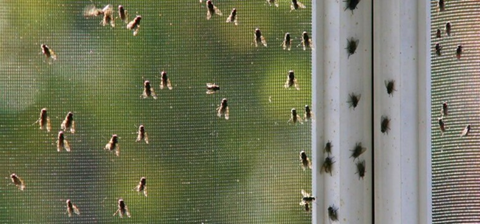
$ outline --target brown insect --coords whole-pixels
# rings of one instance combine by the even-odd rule
[[[149,80],[144,80],[143,85],[144,87],[143,92],[140,96],[140,98],[146,99],[144,98],[152,97],[153,99],[157,99],[157,95],[156,95],[154,90],[152,86],[151,85]]]
[[[445,31],[448,37],[449,36],[451,35],[451,30],[452,26],[450,22],[447,22],[445,26]]]
[[[85,7],[83,11],[83,15],[88,18],[89,17],[96,17],[103,14],[103,10],[95,7],[95,5],[91,4]]]
[[[57,145],[57,151],[59,152],[63,149],[64,149],[68,152],[72,151],[71,150],[69,143],[65,138],[64,133],[63,131],[59,131],[56,143]]]
[[[306,123],[309,120],[314,120],[314,115],[309,106],[307,105],[305,105],[305,110],[304,117],[303,117]]]
[[[314,49],[312,39],[310,39],[308,34],[305,30],[302,34],[302,42],[303,50],[306,50],[307,47],[309,47],[313,50]]]
[[[332,177],[332,167],[334,162],[335,164],[335,162],[331,156],[327,156],[325,159],[321,169],[321,172],[331,173],[330,174]]]
[[[233,8],[229,16],[226,21],[228,23],[233,23],[237,26],[238,25],[237,18],[237,13],[236,8]]]
[[[437,28],[436,33],[436,38],[441,38],[441,30]]]
[[[291,7],[291,11],[296,10],[300,8],[306,8],[306,6],[298,1],[296,0],[292,0]]]
[[[41,109],[39,118],[38,119],[34,124],[37,123],[39,124],[41,130],[42,130],[46,129],[49,133],[51,129],[51,125],[49,116],[47,114],[47,109],[45,108],[42,109]]]
[[[118,213],[120,218],[123,218],[124,214],[125,215],[130,218],[131,216],[128,208],[123,200],[124,199],[119,199],[118,202],[118,207],[117,211],[112,215],[114,216]]]
[[[206,83],[206,87],[207,89],[206,94],[212,94],[216,93],[216,91],[220,90],[220,89],[219,85],[218,85],[214,83]]]
[[[443,12],[441,11],[445,11],[445,1],[443,0],[438,0],[438,11]]]
[[[331,221],[338,221],[338,208],[337,208],[333,205],[328,207],[328,214]]]
[[[262,34],[259,28],[257,28],[255,29],[254,38],[254,42],[257,48],[260,43],[262,44],[266,47],[267,47],[267,43],[266,40]]]
[[[349,94],[349,100],[347,102],[349,105],[349,107],[353,107],[354,110],[357,106],[360,100],[361,96],[361,94],[356,94],[352,92],[352,93]]]
[[[277,1],[275,0],[266,0],[269,5],[271,6],[273,4],[277,7],[279,7],[279,5]]]
[[[46,59],[50,59],[55,60],[57,59],[57,56],[53,50],[48,46],[44,44],[41,44],[41,46],[42,54],[45,55]]]
[[[363,161],[358,161],[356,164],[357,170],[356,174],[360,175],[359,176],[359,180],[361,178],[363,179],[365,175],[366,170],[365,165],[365,160],[361,160]]]
[[[291,88],[293,86],[298,90],[300,90],[297,79],[295,77],[294,71],[292,70],[291,69],[288,73],[286,83],[285,81],[284,87],[287,88]]]
[[[283,47],[283,50],[289,50],[290,52],[291,48],[291,42],[292,42],[291,38],[290,33],[286,32],[288,33],[285,33],[284,39],[281,46]]]
[[[457,59],[460,59],[463,52],[463,48],[462,45],[458,45],[456,49],[456,55]]]
[[[354,161],[357,158],[366,151],[366,148],[362,147],[362,146],[361,142],[357,142],[353,150],[352,151],[351,149],[352,153],[350,157],[351,159],[353,156]]]
[[[80,211],[77,206],[72,203],[70,199],[67,199],[66,202],[66,211],[68,215],[68,217],[71,217],[72,215],[72,213],[74,213],[78,215],[80,215]]]
[[[133,30],[133,36],[136,36],[138,34],[140,26],[140,22],[142,18],[140,15],[137,15],[134,19],[127,24],[127,29],[132,30]]]
[[[288,123],[292,123],[296,124],[298,122],[302,124],[303,124],[303,120],[302,119],[297,113],[296,109],[294,108],[292,108],[291,111],[291,118],[286,122]]]
[[[469,133],[471,129],[471,125],[469,123],[464,129],[461,134],[460,137],[467,136]]]
[[[436,43],[435,46],[435,52],[437,56],[441,56],[442,54],[442,52],[441,52],[443,48],[440,44],[441,43]]]
[[[385,80],[385,83],[384,81],[386,88],[387,92],[390,96],[394,94],[392,93],[396,90],[395,87],[395,80]]]
[[[147,196],[147,190],[146,183],[146,179],[145,177],[141,177],[140,181],[136,187],[135,188],[136,191],[139,192],[143,192],[146,198]]]
[[[226,120],[230,119],[229,118],[229,109],[227,101],[227,98],[223,98],[219,107],[218,106],[216,110],[217,112],[217,116],[220,117],[221,117],[223,114]]]
[[[115,27],[114,14],[113,6],[110,4],[109,4],[102,9],[103,13],[103,18],[101,22],[99,23],[103,26],[105,26],[109,24],[112,26],[110,27]]]
[[[128,14],[123,5],[119,5],[118,8],[118,14],[120,19],[126,23],[128,23]]]
[[[325,153],[330,154],[331,154],[331,152],[333,145],[329,140],[325,145],[324,150]]]
[[[441,115],[443,116],[447,116],[448,114],[448,106],[446,101],[442,103]]]
[[[222,16],[222,12],[215,6],[214,5],[211,0],[209,0],[206,2],[207,10],[207,20],[210,20],[213,14],[218,14],[216,15]]]
[[[443,119],[444,118],[438,118],[439,127],[443,137],[445,130],[445,125]]]
[[[312,169],[312,165],[310,159],[309,159],[304,151],[301,151],[300,154],[300,159],[303,171],[304,171],[308,168]]]
[[[136,142],[143,141],[141,140],[145,141],[146,144],[149,144],[148,136],[145,130],[144,125],[140,125],[138,130],[137,133],[138,134],[137,137]]]
[[[390,118],[389,120],[388,116],[382,116],[381,119],[381,132],[385,134],[388,134],[388,132],[390,129]]]
[[[26,187],[26,186],[23,180],[18,176],[14,173],[13,172],[10,176],[10,178],[12,182],[19,190],[23,191]]]
[[[72,112],[68,112],[64,120],[61,125],[61,129],[65,132],[69,129],[72,134],[75,133],[75,122],[73,118],[73,114]]]
[[[120,154],[120,145],[118,143],[118,136],[115,134],[113,134],[110,140],[106,145],[104,149],[104,150],[115,151],[116,156],[119,156]]]
[[[162,71],[161,74],[161,78],[160,89],[164,89],[165,86],[170,90],[174,89],[173,88],[169,78],[168,77],[166,72],[164,71]]]

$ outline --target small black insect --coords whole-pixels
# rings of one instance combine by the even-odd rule
[[[227,98],[223,98],[219,107],[218,106],[216,110],[217,112],[217,116],[220,117],[221,117],[223,114],[226,120],[230,119],[229,118],[229,110]]]
[[[206,94],[212,94],[216,93],[216,91],[220,90],[220,89],[219,85],[218,85],[214,83],[206,83],[206,87],[207,89]]]
[[[361,94],[356,94],[352,92],[352,93],[349,94],[349,100],[347,102],[349,105],[349,107],[353,107],[354,110],[357,106],[360,100],[361,96]]]
[[[303,50],[306,50],[307,47],[311,47],[309,48],[314,49],[312,39],[310,39],[308,34],[305,30],[302,34],[302,42]]]
[[[42,108],[40,112],[39,118],[37,120],[34,124],[38,123],[39,124],[39,128],[42,130],[46,129],[49,133],[51,129],[51,124],[49,116],[47,114],[47,110],[46,108]]]
[[[385,134],[388,134],[388,132],[390,129],[390,118],[389,120],[388,116],[382,116],[381,119],[381,132]]]
[[[133,30],[133,36],[137,36],[137,35],[139,31],[140,26],[140,22],[142,18],[140,15],[137,15],[133,20],[128,23],[126,27],[128,28],[126,29]]]
[[[292,108],[291,111],[291,117],[287,122],[287,123],[291,123],[296,124],[298,122],[302,124],[303,124],[303,120],[302,119],[297,113],[295,108]]]
[[[448,37],[449,36],[451,35],[451,23],[449,22],[447,22],[445,26],[445,30]]]
[[[306,8],[306,6],[298,1],[296,0],[292,0],[291,7],[291,11],[296,10],[300,8]]]
[[[211,1],[212,0],[208,0],[206,3],[207,9],[207,20],[211,20],[209,19],[213,16],[212,15],[216,14],[220,16],[222,16],[222,12],[215,6],[214,5]]]
[[[444,48],[439,44],[441,43],[436,43],[435,46],[435,52],[437,56],[441,56],[442,54],[441,50]]]
[[[396,89],[395,88],[395,80],[389,80],[387,81],[386,79],[385,84],[387,92],[389,95],[393,95],[393,93]]]
[[[308,203],[313,202],[316,198],[312,196],[311,195],[311,194],[306,192],[306,191],[302,189],[301,191],[302,197],[302,202]]]
[[[329,140],[325,145],[324,152],[328,154],[331,154],[331,152],[333,145]]]
[[[166,72],[164,71],[162,71],[161,74],[161,78],[160,89],[164,89],[166,87],[170,90],[174,89],[173,88],[170,80],[168,77]]]
[[[41,44],[42,54],[48,59],[56,60],[57,58],[56,54],[55,53],[51,48],[44,44]]]
[[[118,143],[118,136],[115,134],[114,133],[109,141],[106,145],[104,149],[105,150],[111,151],[111,152],[115,151],[116,156],[119,156],[120,154],[120,145]]]
[[[353,13],[353,12],[357,7],[358,3],[359,5],[360,0],[347,0],[343,2],[346,2],[346,6],[344,10],[346,11],[348,9],[352,11],[352,15]]]
[[[236,8],[233,8],[230,15],[229,16],[226,21],[228,23],[235,23],[233,24],[238,25],[237,18],[237,13]]]
[[[441,30],[437,28],[436,33],[436,38],[441,38]]]
[[[64,132],[63,131],[59,131],[56,143],[57,143],[57,151],[59,152],[63,149],[64,149],[68,152],[72,151],[71,150],[69,143],[65,138]]]
[[[23,191],[26,187],[26,186],[23,180],[18,176],[14,173],[13,172],[10,176],[10,178],[12,182],[19,190]]]
[[[143,192],[146,198],[147,196],[147,190],[146,183],[146,179],[145,177],[141,177],[141,178],[138,184],[135,188],[135,191],[139,192],[139,193],[143,191]]]
[[[355,39],[354,37],[349,38],[351,39],[347,39],[347,45],[346,49],[348,54],[348,58],[355,53],[356,50],[359,44],[359,39]]]
[[[144,85],[144,88],[143,92],[140,96],[140,98],[144,98],[143,99],[147,98],[151,96],[153,99],[157,99],[157,96],[152,86],[151,85],[149,80],[144,80],[143,87]]]
[[[331,221],[338,221],[338,208],[337,208],[333,205],[332,205],[328,207],[328,214]]]
[[[295,77],[294,71],[292,70],[291,69],[288,73],[286,82],[285,82],[284,86],[285,88],[289,88],[293,86],[298,90],[300,90],[298,83],[298,81]]]
[[[254,41],[255,47],[259,47],[258,46],[260,43],[264,45],[266,47],[267,47],[267,43],[266,40],[262,34],[259,28],[256,28],[254,34]]]
[[[363,161],[358,161],[356,164],[357,170],[356,174],[357,172],[359,176],[359,180],[361,178],[363,179],[365,175],[366,170],[365,165],[365,160],[361,160]]]
[[[458,45],[456,49],[456,55],[457,59],[460,59],[463,52],[463,48],[462,45]]]
[[[443,116],[447,116],[448,114],[448,106],[446,101],[442,103],[441,115]]]
[[[140,125],[138,130],[137,133],[137,137],[136,142],[143,141],[141,140],[145,141],[146,144],[149,144],[149,141],[147,131],[146,133],[144,125]]]
[[[443,137],[445,130],[445,125],[443,119],[444,118],[438,118],[439,127]]]
[[[122,219],[124,215],[125,215],[130,218],[131,216],[128,208],[123,200],[124,199],[119,199],[118,202],[118,207],[117,211],[112,215],[115,216],[117,214],[119,214],[120,219],[121,217]]]
[[[291,48],[291,38],[290,33],[286,32],[288,33],[285,33],[284,39],[281,46],[283,47],[283,50],[289,50],[290,52]]]
[[[68,112],[64,120],[61,125],[61,129],[65,132],[69,129],[72,134],[75,133],[75,122],[73,118],[73,114],[72,112]]]
[[[467,136],[469,133],[471,129],[471,125],[469,123],[464,129],[461,134],[460,137]]]
[[[120,6],[119,4],[118,9],[119,18],[126,23],[128,23],[128,17],[127,10],[125,10],[125,9],[121,4]]]
[[[304,151],[301,151],[300,154],[300,159],[303,171],[305,171],[307,168],[312,169],[312,165],[310,160]]]
[[[355,161],[356,157],[357,158],[366,151],[366,148],[362,147],[362,146],[361,142],[357,142],[353,150],[351,150],[352,152],[351,156],[350,157],[350,158],[353,157]]]
[[[329,156],[328,155],[325,159],[321,169],[321,172],[331,173],[330,174],[332,177],[332,167],[334,162],[335,164],[335,161],[333,161],[333,157]]]
[[[438,9],[441,13],[441,11],[445,11],[445,1],[443,0],[438,0]]]
[[[74,213],[78,215],[80,215],[80,211],[77,206],[72,203],[70,199],[67,199],[66,202],[66,208],[67,206],[66,210],[69,218],[70,217],[72,216],[72,213]]]
[[[314,114],[311,110],[309,106],[310,105],[305,105],[305,110],[304,117],[303,117],[306,123],[309,120],[314,120]]]

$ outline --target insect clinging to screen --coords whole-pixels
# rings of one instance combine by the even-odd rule
[[[66,211],[68,215],[68,217],[71,217],[72,215],[72,213],[74,213],[78,215],[80,215],[80,211],[77,206],[72,203],[70,199],[67,199],[66,202]]]
[[[103,10],[95,7],[95,5],[91,4],[89,5],[88,5],[84,8],[83,13],[84,17],[96,17],[103,14]]]
[[[443,48],[440,44],[441,43],[436,43],[435,46],[435,52],[437,56],[441,56],[442,54],[442,52],[441,52]]]
[[[438,0],[438,5],[437,3],[438,11],[443,12],[441,11],[445,11],[445,1],[443,0]]]
[[[157,99],[157,96],[152,86],[151,85],[149,80],[144,80],[143,85],[143,93],[139,96],[144,99],[150,97],[154,98],[152,99]]]
[[[443,136],[446,129],[445,128],[445,124],[443,120],[443,118],[438,118],[438,122],[440,130],[442,134],[442,136]]]
[[[315,199],[315,197],[311,196],[312,195],[306,192],[306,191],[302,189],[301,191],[302,197],[302,202],[306,203],[310,203],[314,201]]]
[[[133,30],[133,36],[137,36],[137,35],[139,31],[140,26],[140,22],[142,18],[140,15],[137,15],[134,19],[127,24],[127,29],[132,30]]]
[[[366,151],[366,148],[362,147],[362,146],[361,142],[357,142],[355,146],[352,151],[350,158],[354,157],[352,158],[355,160],[357,158]]]
[[[100,24],[103,26],[105,26],[109,24],[112,26],[110,27],[115,27],[114,14],[113,6],[110,4],[109,4],[102,9],[103,13],[103,18]]]
[[[347,39],[347,47],[345,48],[347,51],[348,55],[347,59],[348,58],[355,53],[357,48],[359,44],[359,39],[355,39],[354,37],[349,38],[351,39]]]
[[[436,33],[436,38],[441,38],[441,30],[437,28]]]
[[[306,151],[301,151],[300,154],[300,159],[303,171],[305,171],[307,168],[312,169],[312,165],[310,160],[307,156],[305,152]]]
[[[140,192],[138,193],[143,192],[144,196],[147,197],[147,190],[146,183],[146,179],[145,177],[141,177],[141,178],[137,186],[135,187],[135,191]]]
[[[110,151],[110,152],[115,151],[116,156],[119,156],[120,154],[120,146],[118,142],[118,136],[115,134],[113,134],[111,138],[107,144],[106,145],[104,149]]]
[[[227,98],[223,98],[219,107],[218,106],[216,110],[217,112],[217,116],[220,117],[221,117],[223,114],[226,120],[230,119],[229,118],[229,109],[227,101]]]
[[[463,130],[460,136],[460,137],[467,136],[471,130],[471,126],[469,123]]]
[[[395,87],[395,80],[385,80],[385,85],[387,92],[390,96],[392,96],[394,91],[396,90]]]
[[[161,77],[160,89],[164,89],[166,87],[170,90],[174,89],[173,88],[170,80],[168,77],[166,72],[164,71],[161,72],[161,75],[160,79]]]
[[[292,42],[291,38],[290,33],[286,32],[288,33],[285,33],[284,39],[281,46],[283,47],[283,50],[289,50],[290,52],[291,48],[291,42]]]
[[[335,162],[331,156],[327,156],[324,161],[321,169],[321,172],[329,173],[332,177],[332,167]]]
[[[298,90],[300,90],[297,79],[295,77],[294,71],[292,70],[291,69],[288,73],[286,83],[285,81],[284,87],[287,88],[291,88],[293,86]]]
[[[448,106],[446,101],[442,103],[441,115],[443,116],[447,116],[448,114]]]
[[[390,129],[390,120],[388,116],[382,116],[381,119],[381,132],[385,134],[388,134],[388,132]]]
[[[72,151],[71,150],[69,143],[65,138],[64,132],[63,131],[59,131],[56,143],[57,145],[57,151],[59,152],[63,149],[64,149],[68,152]]]
[[[351,10],[351,11],[353,15],[353,11],[357,8],[358,3],[359,5],[360,0],[347,0],[343,2],[346,2],[346,6],[344,10],[345,12],[347,9]]]
[[[447,22],[445,26],[445,31],[448,37],[449,36],[451,35],[451,30],[452,26],[451,22]]]
[[[314,49],[312,39],[311,40],[307,32],[305,30],[302,34],[302,42],[303,50],[306,50],[307,47],[311,48],[312,50]]]
[[[41,44],[41,46],[42,54],[45,55],[46,59],[50,59],[55,60],[57,59],[57,57],[55,53],[50,47],[45,44]]]
[[[10,178],[12,182],[19,190],[23,191],[26,187],[25,183],[24,182],[19,176],[14,173],[13,172],[10,176]]]
[[[123,200],[124,199],[119,199],[118,202],[118,207],[117,211],[112,215],[114,216],[118,213],[120,218],[123,218],[124,214],[125,215],[130,218],[131,216],[128,208]]]
[[[127,11],[124,7],[123,5],[119,5],[118,8],[118,14],[120,19],[126,23],[128,23],[128,15]]]
[[[273,4],[277,7],[279,7],[279,5],[277,1],[278,0],[266,0],[269,5],[271,6]]]
[[[459,59],[461,58],[463,52],[463,48],[462,45],[458,45],[456,49],[456,58]]]
[[[145,141],[146,144],[149,144],[148,136],[146,130],[145,132],[145,128],[144,125],[140,125],[138,131],[137,130],[137,135],[136,142],[143,141],[141,140]]]
[[[325,145],[324,149],[324,153],[331,154],[333,145],[331,142],[332,141],[328,141]]]
[[[72,134],[75,133],[75,122],[73,118],[73,114],[72,112],[68,112],[66,116],[61,125],[61,129],[65,132],[69,129]]]
[[[255,47],[259,47],[258,46],[260,43],[264,45],[266,47],[267,47],[267,43],[266,40],[262,34],[259,28],[256,28],[255,30],[254,37],[254,41]]]
[[[237,12],[236,8],[233,8],[231,12],[226,21],[228,23],[235,23],[233,24],[237,26],[238,25],[237,18]]]
[[[297,0],[292,0],[291,7],[291,11],[296,10],[300,8],[306,8],[306,6],[302,3]]]
[[[39,124],[41,130],[45,130],[44,129],[48,132],[50,132],[51,128],[51,125],[49,116],[47,114],[47,110],[46,108],[42,108],[40,112],[40,115],[38,119],[34,124],[37,123]]]
[[[218,14],[216,15],[222,16],[222,12],[213,4],[211,0],[209,0],[206,2],[207,10],[207,20],[210,20],[213,14]]]
[[[297,113],[296,109],[294,108],[292,108],[291,111],[291,116],[287,123],[291,123],[296,124],[298,122],[302,124],[303,124],[303,120],[302,119]]]
[[[338,208],[333,205],[332,205],[328,207],[328,215],[331,221],[338,221]]]
[[[349,107],[353,107],[354,110],[357,106],[361,98],[361,94],[356,94],[352,92],[352,93],[349,94],[349,98],[347,102],[349,105]]]
[[[365,175],[366,170],[365,165],[365,160],[361,160],[363,161],[358,161],[356,164],[357,170],[356,174],[360,175],[359,176],[359,180],[361,178],[363,179]]]
[[[309,120],[314,120],[314,115],[309,106],[310,105],[305,105],[305,110],[304,117],[303,117],[306,123]]]
[[[206,94],[212,94],[216,93],[216,91],[220,90],[220,89],[219,85],[218,85],[214,83],[206,83],[206,87],[207,89]]]

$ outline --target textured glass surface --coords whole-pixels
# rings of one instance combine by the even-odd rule
[[[304,51],[301,46],[302,31],[311,32],[311,1],[303,2],[307,9],[290,10],[291,1],[277,0],[279,7],[271,6],[264,0],[250,1],[227,0],[212,2],[222,11],[223,16],[214,15],[208,21],[206,4],[196,0],[106,1],[25,0],[15,1],[0,1],[0,117],[0,172],[4,178],[0,187],[0,219],[2,223],[63,223],[67,222],[108,223],[119,221],[119,216],[113,216],[121,197],[130,210],[130,223],[310,223],[311,217],[300,204],[302,188],[311,193],[311,172],[302,170],[298,155],[303,149],[311,156],[311,121],[299,125],[288,124],[291,109],[295,107],[302,118],[305,104],[311,104],[311,49]],[[119,4],[123,4],[132,20],[137,14],[142,16],[137,37],[118,17],[115,28],[100,25],[103,16],[84,18],[83,11],[90,3],[100,8],[112,3],[116,18]],[[61,123],[69,111],[73,112],[77,133],[64,132],[72,151],[57,151],[56,142]],[[40,130],[37,121],[41,108],[47,108],[52,128],[51,132]],[[103,149],[113,134],[119,135],[120,153],[119,157]],[[149,80],[159,99],[141,99],[144,78]],[[231,119],[218,118],[216,110],[223,98],[228,98]],[[283,88],[289,71],[294,70],[301,90]],[[253,45],[254,29],[259,27],[269,47]],[[161,70],[167,71],[173,90],[159,89]],[[134,190],[142,176],[147,178],[148,198]],[[150,143],[136,142],[138,126],[144,124]],[[80,210],[80,215],[67,216],[65,202],[69,198]],[[46,44],[57,54],[57,60],[47,59],[41,52],[40,44]],[[14,172],[25,182],[26,188],[21,192],[8,177]],[[281,44],[287,31],[292,37],[292,51],[283,51]],[[225,22],[233,7],[237,8],[238,26]],[[211,95],[205,94],[208,81],[220,85],[220,90]]]
[[[480,124],[479,116],[480,112],[480,75],[479,71],[480,59],[480,40],[477,36],[480,32],[479,20],[480,10],[480,2],[470,0],[466,1],[445,1],[445,10],[441,12],[437,1],[431,1],[432,24],[431,26],[432,90],[432,193],[433,223],[480,223],[480,152],[479,148],[480,142],[479,136]],[[444,102],[448,104],[448,114],[443,116],[445,131],[442,137],[438,118],[442,118],[441,109]],[[458,60],[456,51],[459,44],[463,47],[461,56]],[[435,47],[438,42],[442,48],[441,55],[437,55]],[[462,132],[469,124],[471,128],[467,136],[462,136]],[[451,23],[451,32],[449,37],[446,32],[446,23]],[[441,37],[436,36],[437,29],[440,29]]]

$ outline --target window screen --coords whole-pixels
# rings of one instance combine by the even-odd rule
[[[480,151],[478,149],[479,141],[478,137],[480,124],[478,119],[480,104],[478,93],[479,89],[478,85],[479,81],[478,70],[479,50],[478,33],[480,29],[477,18],[480,11],[480,4],[476,1],[431,1],[431,8],[432,22],[431,29],[432,51],[431,55],[432,61],[432,146],[432,193],[433,223],[480,223],[480,197],[480,186],[478,181],[480,177],[479,166]],[[444,132],[440,127],[440,120],[444,125]],[[447,105],[447,110],[442,110],[443,104]],[[444,7],[439,7],[440,2],[444,2]],[[447,33],[447,26],[450,26],[450,34]]]
[[[141,223],[310,223],[312,215],[299,205],[302,199],[301,189],[311,193],[311,170],[302,171],[298,154],[303,150],[311,157],[311,121],[288,123],[293,107],[302,118],[305,105],[311,104],[311,49],[304,50],[301,43],[303,31],[311,33],[311,1],[301,2],[307,7],[291,10],[291,0],[277,0],[278,7],[265,1],[211,1],[224,15],[214,15],[207,21],[207,3],[196,0],[174,1],[76,1],[52,0],[40,1],[27,0],[23,1],[0,1],[0,26],[2,49],[0,53],[0,169],[4,179],[0,187],[0,221],[9,223],[92,222],[109,223],[119,221],[118,202],[121,198],[131,214],[130,222]],[[71,151],[57,150],[59,132],[68,112],[72,112],[75,123],[75,134],[66,128],[62,136],[68,141]],[[448,124],[451,128],[442,141],[451,136],[461,143],[473,138],[458,138],[457,129],[453,119],[457,110],[461,119],[467,119],[456,101],[452,100],[452,120]],[[456,150],[436,150],[434,154],[439,159],[446,155],[469,156],[471,151]],[[127,24],[118,16],[119,4],[126,8],[129,22],[141,15],[140,24]],[[229,120],[216,116],[223,97],[228,100]],[[300,89],[284,87],[290,69],[294,72]],[[47,118],[39,119],[42,108],[46,108],[52,130],[40,129],[40,124]],[[254,32],[258,27],[268,46],[254,45]],[[143,100],[144,80],[149,81],[157,97],[151,94]],[[291,34],[292,50],[284,50],[281,45],[286,32]],[[148,134],[149,145],[143,140],[136,142],[140,124]],[[237,11],[238,25],[225,22],[234,7]],[[148,196],[137,190],[141,177],[145,177]],[[207,95],[206,83],[216,83],[221,89]],[[166,73],[173,89],[169,90],[167,80],[161,90],[162,70]],[[451,41],[451,47],[462,34],[456,26]],[[459,61],[452,59],[442,65],[466,63],[469,56]],[[72,203],[72,217],[68,217],[67,199]],[[118,136],[118,144],[110,142],[113,134]],[[459,96],[452,93],[445,96],[455,100]],[[104,18],[109,14],[107,4],[112,4],[110,18]],[[80,215],[75,215],[74,205],[80,210]],[[110,25],[109,19],[114,19],[115,28]],[[447,52],[440,60],[447,60]],[[26,188],[21,191],[22,180]],[[120,146],[119,156],[114,155]]]

